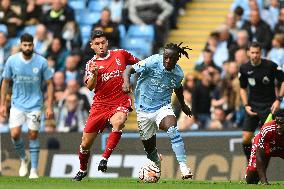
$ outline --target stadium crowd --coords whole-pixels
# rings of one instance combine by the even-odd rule
[[[184,7],[189,0],[85,0],[78,1],[70,0],[2,0],[0,7],[0,73],[2,73],[6,58],[19,51],[19,36],[25,32],[33,34],[35,52],[47,58],[48,62],[54,73],[53,79],[55,88],[54,118],[49,120],[42,119],[42,131],[49,132],[63,132],[82,131],[92,102],[92,94],[83,85],[82,79],[84,75],[85,64],[93,55],[88,42],[92,30],[101,29],[108,34],[110,48],[124,48],[139,57],[143,58],[159,51],[163,45],[169,29],[177,29],[177,16],[183,13]],[[256,41],[260,42],[263,47],[263,55],[283,67],[284,59],[284,9],[279,0],[235,0],[225,22],[216,31],[212,31],[208,38],[203,51],[195,65],[194,72],[188,72],[191,70],[183,70],[186,74],[184,82],[184,96],[187,104],[192,106],[193,117],[188,117],[181,112],[178,103],[174,103],[175,112],[179,120],[179,130],[190,130],[209,129],[220,130],[241,128],[244,118],[244,108],[240,100],[238,72],[239,66],[248,62],[249,58],[246,53],[246,49],[249,42]],[[149,52],[142,52],[128,43],[134,41],[129,39],[131,27],[136,25],[145,26],[152,26],[154,33],[154,37],[150,42]],[[0,117],[1,127],[0,132],[8,132],[7,121]],[[135,45],[142,41],[135,38]],[[144,49],[146,41],[142,39]]]

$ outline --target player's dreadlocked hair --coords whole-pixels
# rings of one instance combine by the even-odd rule
[[[188,52],[187,54],[186,50],[193,50],[187,46],[183,47],[181,47],[182,42],[183,43],[182,41],[179,45],[172,43],[167,44],[164,49],[169,49],[173,50],[177,52],[179,56],[180,59],[181,55],[185,55],[189,60]]]

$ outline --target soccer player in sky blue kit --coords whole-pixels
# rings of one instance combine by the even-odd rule
[[[12,90],[12,97],[9,121],[10,132],[13,145],[17,153],[20,157],[21,161],[19,172],[19,176],[26,176],[28,172],[28,166],[30,160],[31,162],[31,168],[29,178],[32,179],[38,178],[37,172],[40,146],[38,136],[38,131],[40,127],[41,114],[43,106],[43,100],[42,83],[44,80],[47,84],[47,94],[46,118],[50,118],[53,114],[52,104],[53,102],[53,93],[52,72],[48,67],[47,60],[43,57],[33,52],[33,37],[29,34],[24,33],[20,39],[20,44],[21,52],[14,54],[8,58],[2,75],[3,79],[1,89],[1,101],[0,112],[5,118],[7,115],[7,105],[6,98],[10,82],[13,81]],[[25,122],[29,129],[28,133],[29,139],[30,159],[26,155],[23,139],[21,137],[21,127]]]
[[[174,114],[171,104],[171,100],[172,92],[174,91],[181,105],[182,110],[186,115],[191,116],[191,110],[184,102],[182,81],[184,76],[182,69],[177,63],[182,54],[188,57],[187,49],[192,50],[187,47],[181,47],[181,42],[179,45],[171,43],[164,48],[163,55],[156,54],[138,62],[138,63],[125,69],[123,76],[124,78],[123,91],[130,92],[130,75],[134,73],[139,73],[137,84],[134,95],[135,95],[135,105],[137,113],[137,118],[139,130],[143,145],[148,158],[160,167],[161,163],[160,157],[157,151],[156,144],[156,133],[158,129],[166,131],[169,137],[178,162],[179,162],[182,178],[185,179],[192,178],[193,175],[190,169],[187,165],[184,144],[180,134],[177,128],[177,120]]]

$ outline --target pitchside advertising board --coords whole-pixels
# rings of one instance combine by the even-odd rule
[[[242,153],[241,138],[241,131],[231,131],[213,132],[186,132],[182,133],[185,144],[189,164],[195,174],[193,179],[200,180],[243,180],[246,166],[246,160]],[[92,154],[89,161],[89,167],[88,176],[96,178],[138,177],[139,168],[148,161],[144,153],[142,144],[137,133],[124,133],[122,139],[110,158],[108,164],[108,169],[107,173],[102,173],[97,171],[97,166],[106,143],[108,133],[100,135],[96,140],[92,150]],[[72,178],[79,169],[79,160],[77,154],[78,147],[81,139],[81,133],[70,133],[66,134],[40,134],[41,148],[39,162],[39,172],[40,176]],[[167,135],[160,132],[157,136],[157,144],[159,152],[163,155],[162,166],[162,178],[180,178],[180,172]],[[20,163],[11,144],[10,137],[8,134],[1,134],[1,174],[4,176],[17,176]],[[268,176],[270,180],[284,180],[284,161],[279,158],[271,158],[268,172]],[[28,147],[27,140],[24,146]],[[28,136],[24,136],[26,140]]]

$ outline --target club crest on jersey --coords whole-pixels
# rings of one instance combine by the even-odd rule
[[[117,65],[121,65],[120,59],[118,58],[115,59],[115,60],[117,64]]]
[[[262,81],[264,85],[265,84],[269,84],[270,83],[270,79],[266,76],[265,76]]]
[[[39,69],[37,68],[33,68],[32,72],[33,70],[33,73],[37,74],[39,71]]]
[[[251,86],[255,86],[256,83],[254,78],[248,78],[248,81]]]

